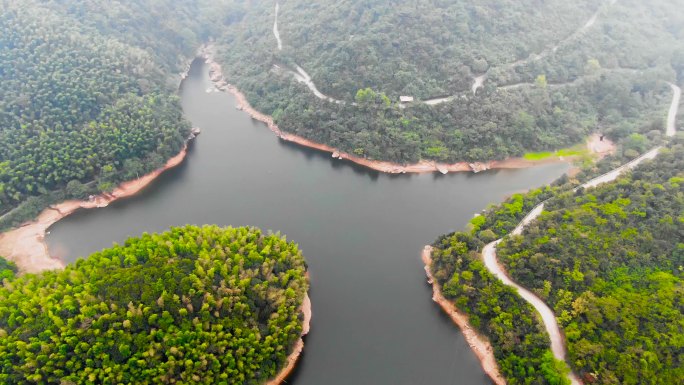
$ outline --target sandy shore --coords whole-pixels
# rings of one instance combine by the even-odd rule
[[[422,260],[425,265],[425,269],[428,281],[433,287],[433,300],[438,303],[443,310],[447,313],[452,320],[461,330],[467,342],[477,357],[480,361],[485,373],[489,376],[496,385],[505,385],[506,381],[501,374],[495,359],[492,346],[486,338],[480,335],[469,325],[467,316],[459,312],[453,303],[447,300],[442,294],[439,284],[433,277],[431,273],[431,266],[432,262],[431,255],[433,248],[430,246],[425,246],[422,253]]]
[[[265,383],[265,385],[279,385],[285,382],[285,381],[294,369],[304,347],[304,343],[301,337],[296,343],[291,354],[289,355],[285,366],[278,374],[275,378]],[[310,324],[312,316],[311,303],[310,299],[307,293],[302,304],[302,308],[301,310],[304,316],[301,336],[303,337],[309,333],[310,329]]]
[[[357,164],[380,172],[396,174],[403,173],[427,173],[440,172],[444,174],[451,172],[478,172],[490,169],[512,169],[527,168],[543,164],[571,162],[574,157],[551,157],[540,160],[529,160],[522,158],[513,158],[483,162],[460,162],[449,164],[425,160],[417,163],[406,165],[385,161],[371,160],[343,152],[333,147],[307,139],[298,135],[281,131],[274,122],[272,117],[258,111],[251,106],[242,92],[224,78],[221,67],[214,59],[214,47],[206,46],[198,51],[198,56],[202,57],[210,67],[210,77],[216,88],[222,91],[229,92],[234,95],[237,100],[237,107],[244,111],[254,119],[264,123],[281,139],[314,149],[330,153],[334,158],[345,159]]]
[[[50,256],[47,245],[44,240],[47,229],[56,222],[80,209],[86,209],[104,207],[117,200],[135,195],[147,186],[163,172],[180,164],[185,158],[188,146],[184,146],[182,150],[175,156],[169,159],[164,166],[135,180],[122,183],[111,193],[102,194],[86,201],[70,200],[46,208],[34,221],[26,223],[19,228],[0,234],[0,255],[16,263],[21,273],[37,273],[45,270],[58,269],[65,267],[64,261]]]

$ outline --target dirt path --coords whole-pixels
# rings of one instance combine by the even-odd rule
[[[421,102],[423,103],[432,106],[448,102],[450,102],[456,99],[456,96],[451,96],[438,98],[428,99]]]
[[[280,3],[276,2],[275,7],[275,18],[273,28],[273,32],[275,37],[277,41],[277,46],[278,50],[282,50],[282,43],[279,32],[278,27],[278,22],[279,4]]]
[[[319,91],[312,79],[310,75],[301,67],[298,64],[296,67],[296,72],[290,71],[298,82],[305,84],[317,98],[331,102],[339,104],[346,104],[346,102],[326,95]]]
[[[595,187],[601,184],[614,181],[616,179],[627,171],[632,170],[645,160],[654,159],[658,154],[661,147],[657,147],[652,149],[646,153],[628,163],[621,166],[609,172],[591,180],[583,184],[581,187],[586,189]]]
[[[681,96],[681,88],[674,84],[670,84],[671,87],[674,93],[674,96],[668,114],[666,133],[666,136],[671,137],[675,135],[676,131],[676,119],[680,102]]]
[[[585,24],[566,38],[552,47],[548,48],[537,54],[530,54],[527,58],[515,61],[504,66],[504,68],[511,69],[524,64],[542,59],[552,53],[555,53],[559,48],[583,34],[594,25],[603,7],[597,10]],[[346,104],[346,102],[326,95],[319,91],[312,79],[302,67],[297,66],[296,71],[288,70],[297,81],[306,85],[309,89],[317,98],[331,102],[341,104]],[[457,94],[448,96],[430,99],[417,102],[432,106],[453,101],[457,98]],[[474,78],[471,90],[474,95],[483,85],[487,78],[489,70],[487,72]],[[278,29],[278,19],[279,3],[276,1],[275,12],[275,19],[273,29],[278,45],[278,49],[282,51],[282,43]],[[521,83],[500,87],[500,89],[513,89],[527,85],[531,85],[534,83]],[[614,4],[617,0],[612,0],[610,5]]]
[[[595,187],[601,184],[613,181],[624,173],[633,169],[646,160],[654,159],[658,154],[661,148],[662,147],[656,147],[637,158],[611,171],[593,179],[583,184],[581,187],[586,189]],[[673,91],[673,98],[668,113],[666,129],[666,137],[673,137],[676,133],[676,119],[678,112],[681,96],[681,88],[673,84],[670,85]]]
[[[431,269],[432,261],[431,256],[433,249],[431,246],[425,246],[421,255],[428,281],[431,285],[433,289],[433,299],[461,330],[467,343],[480,361],[485,373],[489,376],[496,385],[505,385],[506,381],[501,374],[494,356],[493,349],[489,341],[485,337],[480,335],[469,325],[467,316],[458,311],[454,304],[449,301],[442,295],[440,285],[433,277],[431,273]]]
[[[554,46],[547,48],[538,53],[532,53],[527,58],[518,60],[503,66],[504,70],[510,70],[516,67],[524,65],[544,58],[557,51],[561,47],[567,44],[578,37],[582,35],[594,25],[604,7],[600,7],[590,18],[586,23],[567,37],[554,45]],[[472,87],[473,94],[483,85],[489,70],[486,71],[488,72],[474,79],[474,83]],[[525,83],[521,83],[520,85],[503,86],[509,88],[509,89],[517,87]],[[611,0],[610,5],[614,5],[618,0]]]

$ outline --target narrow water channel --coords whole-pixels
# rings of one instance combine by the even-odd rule
[[[182,103],[187,119],[203,129],[183,165],[166,173],[148,189],[136,197],[115,203],[104,209],[82,211],[56,224],[48,237],[50,251],[70,261],[140,233],[162,231],[169,227],[187,224],[251,225],[282,232],[300,245],[309,264],[313,307],[312,331],[306,338],[305,353],[294,376],[287,383],[296,385],[433,384],[485,385],[490,383],[458,330],[432,301],[419,256],[423,246],[443,233],[462,229],[473,214],[513,193],[548,183],[567,170],[566,164],[547,165],[525,170],[490,171],[478,174],[436,174],[391,176],[369,171],[320,153],[280,141],[266,127],[235,108],[235,100],[231,95],[206,91],[211,88],[206,66],[196,60],[181,90]]]

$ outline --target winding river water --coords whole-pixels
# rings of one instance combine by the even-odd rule
[[[419,258],[422,247],[444,232],[462,229],[473,214],[513,193],[550,182],[567,170],[567,165],[555,164],[520,170],[489,171],[476,174],[457,174],[387,175],[362,169],[324,154],[280,141],[263,125],[234,108],[235,100],[231,95],[205,91],[211,86],[205,65],[196,60],[181,90],[182,104],[187,118],[203,132],[191,147],[185,163],[161,176],[153,185],[138,196],[113,203],[108,208],[82,211],[57,223],[47,238],[51,252],[62,256],[69,261],[143,232],[161,231],[175,225],[215,223],[221,225],[250,225],[281,231],[300,245],[308,261],[311,274],[312,326],[298,369],[288,383],[297,385],[374,384],[445,384],[482,385],[491,384],[458,330],[434,302]]]

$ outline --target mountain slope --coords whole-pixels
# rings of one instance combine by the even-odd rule
[[[502,3],[487,0],[449,2],[430,0],[411,2],[384,1],[316,3],[290,0],[278,2],[277,27],[274,1],[252,1],[238,22],[232,23],[218,41],[224,73],[246,93],[251,104],[275,118],[280,128],[356,155],[402,163],[428,159],[447,162],[500,159],[528,152],[562,148],[581,142],[590,132],[601,131],[619,140],[634,132],[647,132],[660,121],[669,93],[665,81],[674,81],[684,62],[676,1],[668,0],[645,3],[636,1],[598,2],[527,1]],[[400,95],[414,96],[419,102],[403,106],[397,102]],[[360,91],[370,88],[377,97],[359,99]],[[308,86],[302,83],[303,73],[312,77]],[[283,43],[279,50],[274,28]],[[313,95],[311,84],[323,95]],[[326,97],[345,102],[332,104]]]

